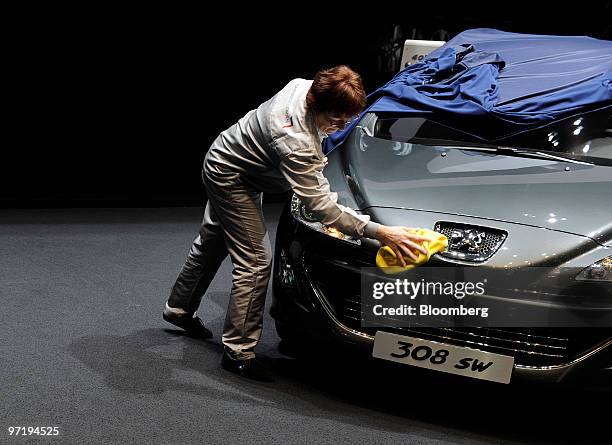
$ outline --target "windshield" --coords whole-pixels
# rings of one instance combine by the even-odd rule
[[[533,128],[514,132],[500,138],[486,137],[488,125],[484,122],[476,126],[474,121],[452,122],[434,117],[401,117],[379,114],[374,125],[374,136],[379,138],[422,145],[440,145],[468,147],[511,147],[538,151],[597,164],[612,166],[612,105],[598,109],[578,114]]]

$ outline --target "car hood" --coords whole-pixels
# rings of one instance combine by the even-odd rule
[[[329,155],[342,171],[342,180],[357,208],[364,210],[370,207],[402,208],[489,219],[522,224],[587,236],[603,244],[609,243],[612,237],[612,167],[568,162],[561,160],[520,157],[451,147],[437,147],[395,142],[371,137],[358,130],[343,145]]]

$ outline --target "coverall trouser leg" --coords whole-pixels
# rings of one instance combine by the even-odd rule
[[[231,294],[223,329],[223,344],[239,359],[249,359],[255,356],[254,349],[261,337],[266,294],[272,266],[272,256],[271,245],[264,221],[262,209],[262,194],[240,182],[238,173],[219,176],[213,173],[204,173],[203,178],[209,198],[202,227],[193,245],[168,302],[169,306],[182,308],[191,311],[197,308],[203,295],[226,255],[229,253],[233,265]],[[223,241],[224,249],[219,245]]]
[[[176,312],[194,314],[200,305],[202,298],[217,272],[221,264],[228,254],[220,224],[209,201],[205,207],[202,223],[198,234],[194,239],[186,260],[175,282],[168,300],[168,305]]]

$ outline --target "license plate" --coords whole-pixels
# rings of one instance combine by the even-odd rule
[[[514,361],[514,357],[481,351],[469,348],[457,346],[379,331],[377,331],[374,339],[373,357],[437,371],[506,384],[510,382]]]

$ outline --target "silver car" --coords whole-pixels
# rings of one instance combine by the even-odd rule
[[[464,131],[467,122],[436,115],[409,117],[366,113],[342,145],[331,151],[325,173],[333,190],[339,193],[339,202],[386,225],[405,225],[434,229],[449,236],[451,244],[445,253],[435,255],[425,267],[477,267],[481,271],[505,269],[519,271],[529,266],[576,271],[565,278],[574,291],[571,301],[550,288],[548,306],[562,312],[594,307],[602,314],[610,314],[612,309],[612,105],[607,105],[495,140]],[[274,297],[271,311],[280,337],[290,343],[311,339],[342,346],[371,358],[376,335],[393,334],[442,345],[512,358],[511,380],[529,379],[553,382],[600,379],[606,382],[612,380],[612,326],[604,324],[591,327],[423,327],[364,327],[360,280],[363,268],[372,268],[380,243],[371,239],[354,240],[316,222],[295,195],[282,213],[277,233],[273,282]],[[536,299],[523,294],[517,304],[531,305]],[[479,236],[478,243],[461,242],[476,230]],[[482,121],[482,134],[486,134],[486,122]]]

